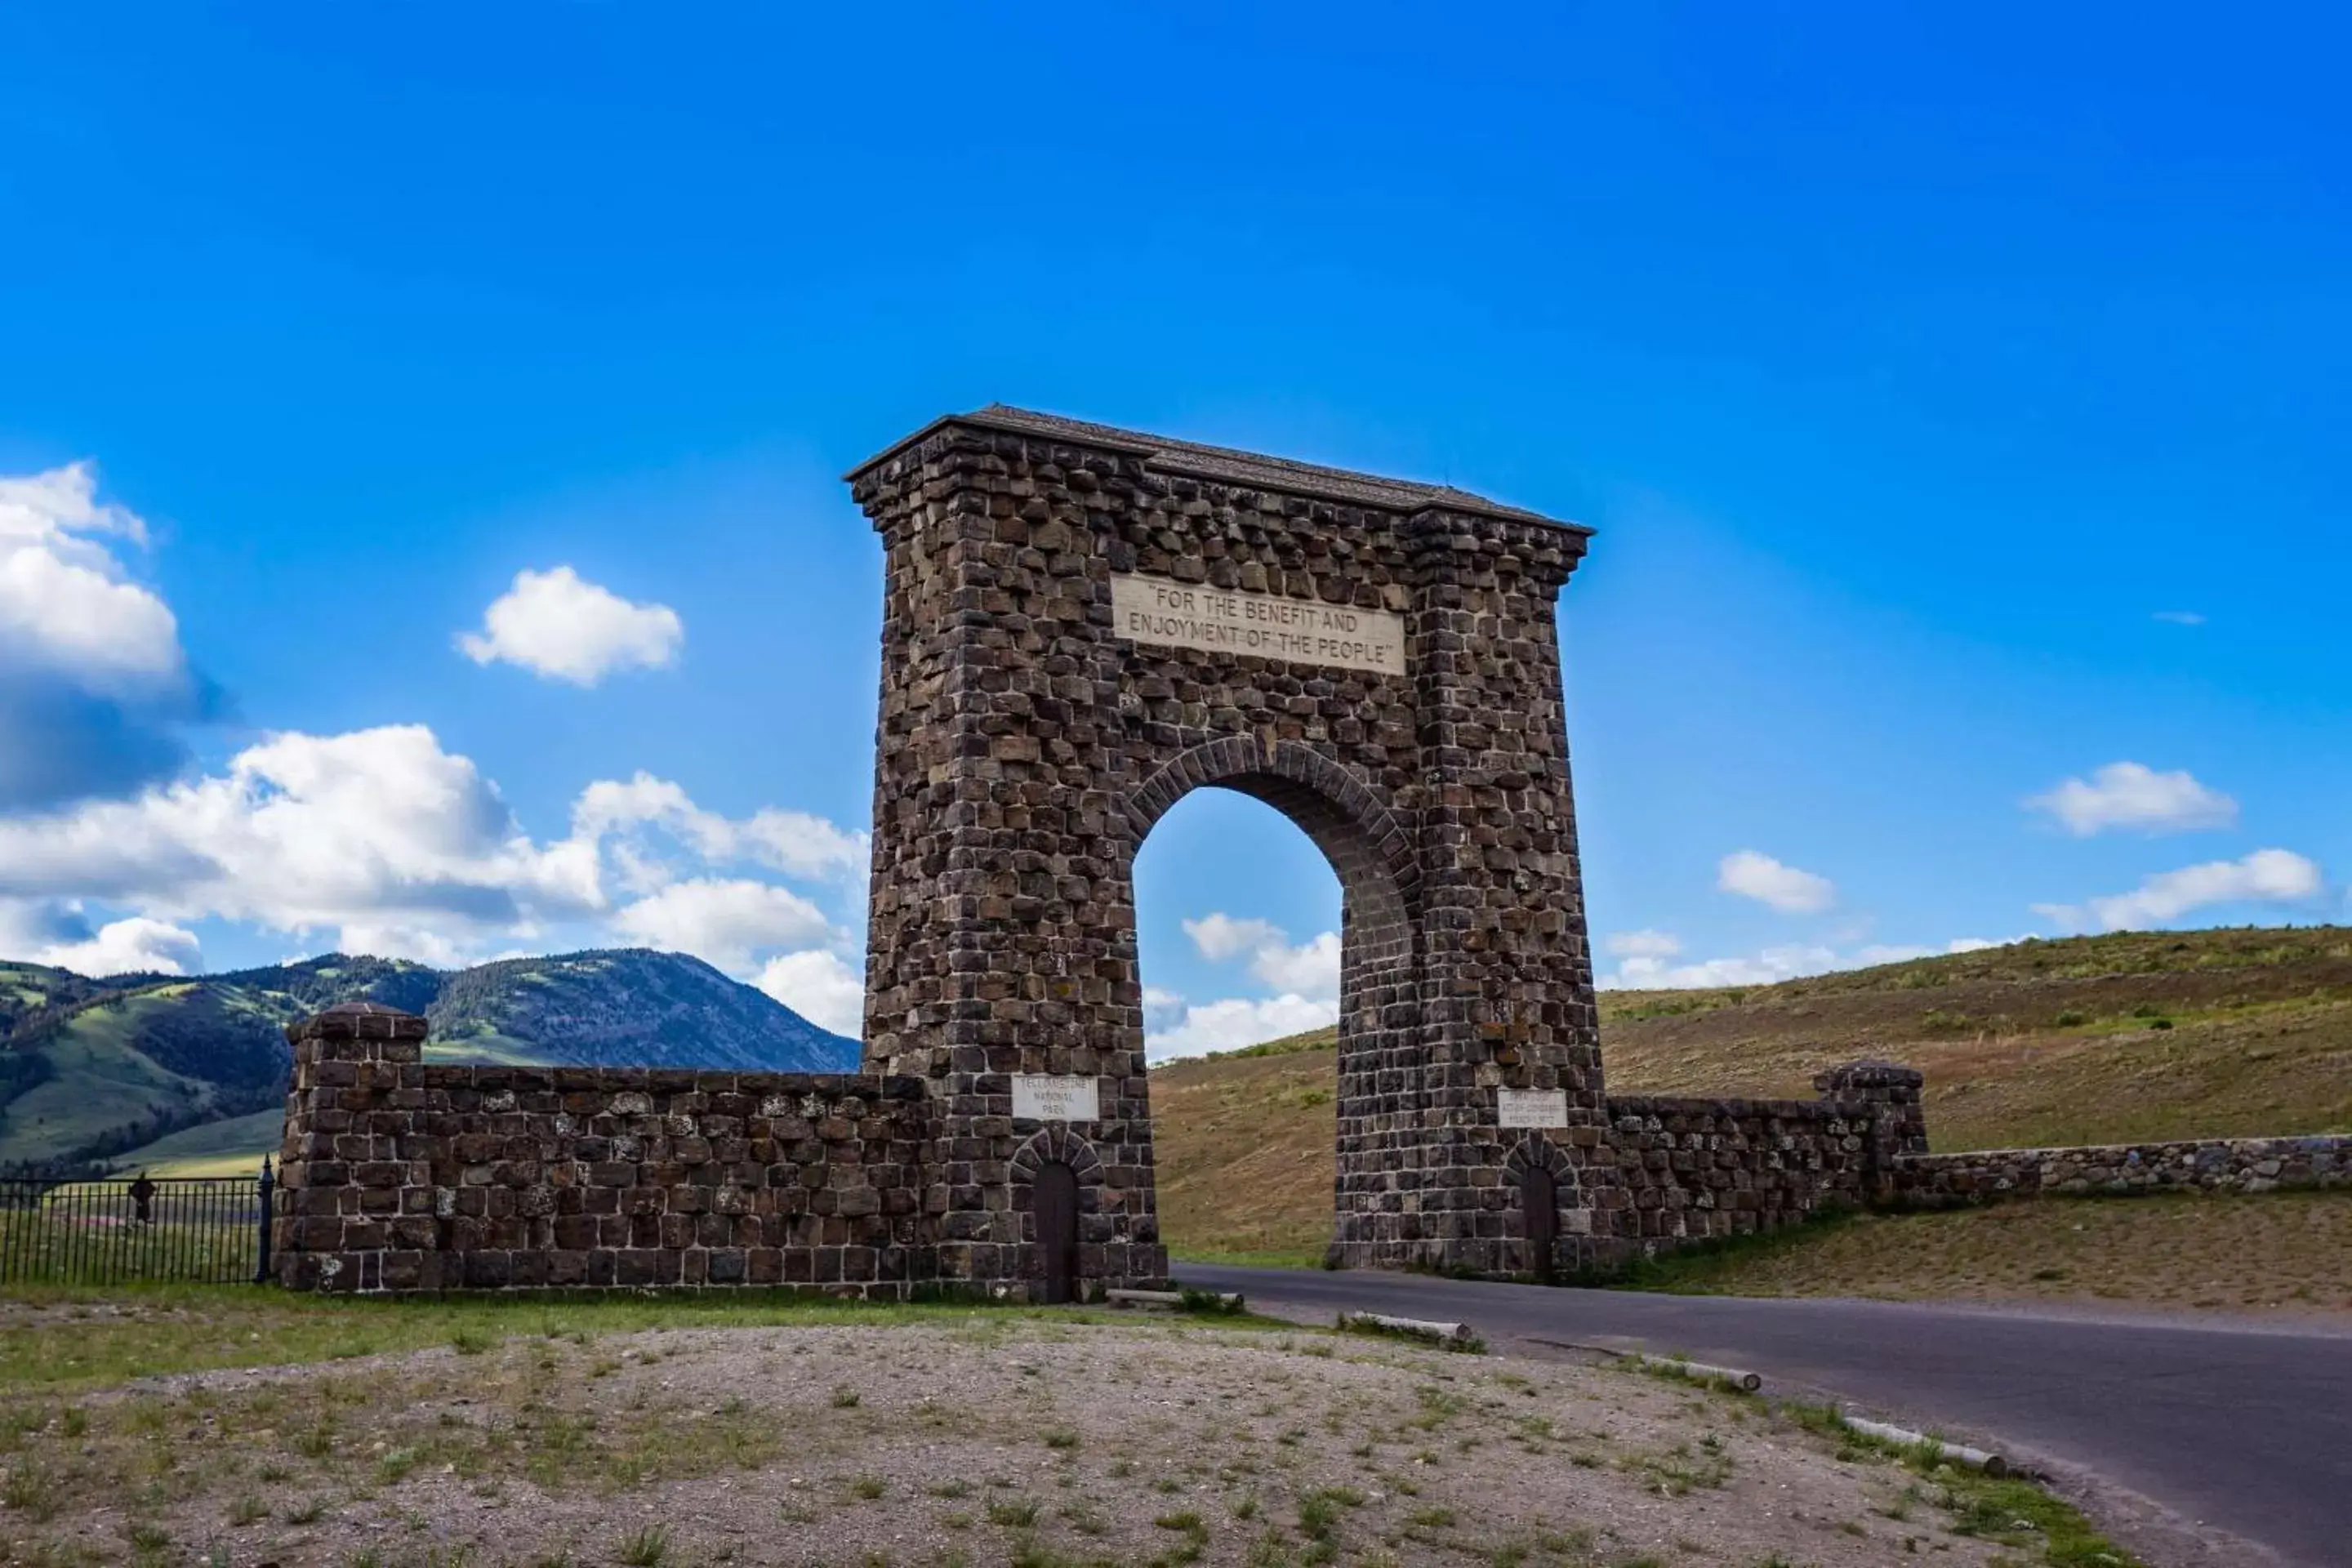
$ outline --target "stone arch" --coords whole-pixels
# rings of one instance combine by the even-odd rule
[[[1557,1142],[1538,1133],[1531,1132],[1510,1148],[1505,1158],[1504,1168],[1506,1177],[1516,1178],[1532,1166],[1544,1169],[1559,1180],[1564,1189],[1575,1185],[1575,1168],[1567,1152]]]
[[[1040,1128],[1019,1144],[1009,1163],[1011,1184],[1016,1195],[1034,1179],[1037,1172],[1046,1161],[1058,1161],[1070,1165],[1078,1175],[1082,1187],[1101,1184],[1103,1164],[1091,1142],[1064,1123],[1050,1123]]]
[[[941,1280],[1012,1281],[1025,1265],[1017,1151],[1048,1116],[1082,1125],[1098,1163],[1087,1262],[1113,1284],[1163,1280],[1130,874],[1144,835],[1191,789],[1229,787],[1272,804],[1322,847],[1344,889],[1342,1119],[1334,1261],[1346,1266],[1501,1268],[1516,1226],[1498,1176],[1517,1126],[1597,1127],[1605,1106],[1570,793],[1555,607],[1590,531],[1445,488],[1352,474],[992,405],[918,430],[852,472],[853,492],[884,542],[885,576],[865,1039],[867,1067],[926,1079],[939,1112],[922,1177]]]
[[[1342,900],[1333,1212],[1334,1245],[1344,1249],[1367,1244],[1378,1229],[1402,1149],[1413,1134],[1396,1126],[1398,1111],[1420,1091],[1417,892],[1420,879],[1408,836],[1388,807],[1349,769],[1304,744],[1234,735],[1185,749],[1153,773],[1124,803],[1131,837],[1126,847],[1126,875],[1151,827],[1180,800],[1199,788],[1225,788],[1262,800],[1303,831],[1322,852],[1340,883]]]
[[[1169,760],[1127,797],[1125,812],[1133,840],[1139,846],[1160,818],[1191,790],[1204,786],[1228,787],[1266,802],[1299,826],[1320,847],[1340,876],[1344,887],[1378,866],[1399,897],[1408,907],[1418,889],[1420,875],[1408,834],[1389,809],[1347,768],[1308,746],[1289,741],[1265,742],[1252,736],[1230,736],[1195,745]]]

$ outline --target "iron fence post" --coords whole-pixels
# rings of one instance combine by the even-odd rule
[[[257,1260],[253,1283],[267,1284],[270,1279],[271,1240],[275,1184],[270,1158],[266,1154],[258,1183],[258,1207],[259,1213]]]

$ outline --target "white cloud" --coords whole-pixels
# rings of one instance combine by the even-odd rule
[[[144,972],[173,974],[201,973],[202,958],[197,936],[183,928],[142,916],[110,921],[86,940],[37,948],[27,954],[29,961],[93,976]]]
[[[2297,904],[2317,900],[2326,886],[2321,868],[2309,858],[2284,849],[2265,847],[2235,861],[2213,861],[2152,876],[2131,892],[2089,899],[2083,905],[2035,904],[2032,910],[2069,931],[2095,928],[2109,931],[2154,928],[2205,907],[2235,903]]]
[[[1624,953],[1616,972],[1597,977],[1600,989],[1685,989],[1735,985],[1753,987],[1833,971],[1866,967],[1940,954],[1968,952],[2005,944],[1978,938],[1958,938],[1941,946],[1874,944],[1846,952],[1824,945],[1793,945],[1770,948],[1751,955],[1721,957],[1682,965],[1667,962],[1680,947],[1664,952]]]
[[[80,462],[30,476],[0,477],[0,809],[37,807],[131,789],[173,772],[184,755],[173,726],[199,715],[205,695],[186,665],[173,613],[154,592],[131,581],[110,542],[146,542],[145,525],[127,509],[98,501],[95,469]]]
[[[613,926],[632,941],[657,948],[693,954],[722,970],[743,973],[754,969],[759,952],[806,947],[831,940],[835,932],[814,904],[782,887],[746,879],[699,879],[674,883],[618,910]]]
[[[365,920],[344,922],[334,942],[339,952],[408,961],[445,969],[461,968],[495,958],[529,956],[527,949],[509,949],[502,952],[484,952],[480,947],[479,934],[469,930],[458,935],[430,923]],[[518,925],[494,934],[514,937],[523,936],[529,928]]]
[[[1204,959],[1218,963],[1255,950],[1267,943],[1284,942],[1286,933],[1271,922],[1261,919],[1236,919],[1217,911],[1198,920],[1184,919],[1181,924]]]
[[[569,837],[534,841],[468,758],[444,751],[429,728],[396,726],[330,736],[279,733],[233,756],[225,773],[43,813],[0,816],[0,951],[21,956],[98,941],[78,911],[86,900],[157,923],[212,917],[245,921],[350,951],[459,966],[496,951],[630,941],[692,952],[744,977],[772,953],[848,942],[805,897],[763,881],[709,876],[714,868],[745,864],[833,883],[850,902],[861,892],[866,839],[808,814],[767,810],[738,821],[699,809],[678,785],[647,776],[591,784],[575,805]],[[641,896],[614,915],[611,881]]]
[[[226,774],[151,789],[130,800],[93,802],[58,812],[0,819],[0,897],[86,899],[131,906],[152,917],[246,919],[279,931],[412,925],[448,933],[513,930],[538,916],[591,913],[604,905],[593,844],[534,844],[469,759],[446,752],[424,726],[395,726],[325,737],[283,732],[235,755]]]
[[[1287,994],[1269,999],[1230,998],[1186,1007],[1181,1019],[1160,1032],[1147,1034],[1147,1058],[1153,1061],[1239,1047],[1337,1024],[1337,1002]]]
[[[862,886],[867,871],[870,847],[866,833],[845,831],[825,818],[800,812],[764,808],[736,825],[737,851],[745,858],[797,878],[839,879]]]
[[[95,469],[84,462],[25,478],[0,478],[0,643],[17,657],[36,658],[79,672],[100,689],[140,689],[160,680],[176,681],[184,669],[175,617],[161,597],[123,579],[120,563],[93,535],[117,534],[143,543],[144,525],[125,509],[97,502]]]
[[[572,813],[574,837],[591,839],[614,838],[614,850],[622,862],[625,885],[649,891],[673,874],[667,863],[655,857],[645,841],[645,828],[664,831],[710,865],[747,861],[800,878],[862,885],[871,852],[867,834],[845,830],[827,820],[809,814],[767,808],[746,819],[733,820],[698,806],[680,785],[640,771],[629,781],[597,781],[583,790]]]
[[[2159,622],[2190,627],[2200,626],[2207,623],[2207,616],[2198,612],[2182,610],[2167,610],[2154,613],[2152,618]]]
[[[767,962],[755,983],[761,991],[821,1027],[856,1040],[863,1034],[864,977],[835,952],[822,949],[782,954]]]
[[[766,808],[737,820],[698,807],[678,785],[649,775],[591,784],[577,801],[570,837],[535,841],[469,758],[447,752],[424,725],[394,725],[333,735],[279,732],[236,754],[220,773],[190,778],[177,726],[206,715],[215,696],[189,668],[169,605],[130,576],[119,552],[147,542],[146,525],[130,510],[100,500],[94,468],[79,464],[28,476],[0,476],[0,952],[98,972],[200,964],[195,938],[176,921],[217,917],[292,935],[301,942],[457,965],[499,952],[637,938],[715,956],[742,973],[772,951],[844,941],[799,895],[761,882],[714,880],[704,872],[738,866],[831,885],[852,909],[863,896],[868,839],[811,814]],[[672,661],[684,634],[674,610],[627,602],[564,568],[522,573],[461,646],[479,662],[503,659],[588,685],[615,668]],[[643,896],[613,918],[609,885]],[[95,930],[84,905],[120,917]]]
[[[1180,994],[1164,989],[1146,986],[1141,996],[1147,1033],[1156,1034],[1173,1026],[1181,1021],[1185,1006],[1185,1000]]]
[[[1252,959],[1251,971],[1256,978],[1276,991],[1319,998],[1337,998],[1341,980],[1341,944],[1339,933],[1328,931],[1318,935],[1303,945],[1292,946],[1278,942],[1262,946]]]
[[[1604,939],[1603,948],[1610,955],[1623,958],[1669,958],[1679,954],[1684,947],[1680,940],[1668,933],[1646,929],[1634,931],[1612,933]]]
[[[1765,984],[1841,967],[1840,956],[1833,949],[1821,946],[1789,946],[1769,949],[1751,956],[1721,957],[1677,966],[1658,956],[1632,956],[1622,959],[1615,974],[1601,977],[1597,984],[1603,989],[1676,989]]]
[[[1248,953],[1254,976],[1273,990],[1321,998],[1337,998],[1340,987],[1341,943],[1338,931],[1322,932],[1303,944],[1290,945],[1286,932],[1270,921],[1256,918],[1238,919],[1217,911],[1199,920],[1183,920],[1181,924],[1204,959],[1221,963]]]
[[[1926,957],[1957,954],[1992,949],[2008,944],[1981,938],[1960,938],[1951,940],[1941,947],[1916,944],[1870,944],[1853,952],[1850,964],[1842,964],[1837,967],[1866,967],[1909,961]]]
[[[1786,865],[1770,857],[1748,848],[1725,856],[1719,865],[1717,885],[1720,889],[1753,899],[1782,912],[1814,913],[1828,910],[1835,900],[1834,885],[1826,878]]]
[[[2053,817],[2076,837],[2088,837],[2110,827],[2130,827],[2152,834],[2231,826],[2238,819],[2237,801],[2201,784],[2185,770],[2159,773],[2137,762],[2120,761],[2098,768],[2092,782],[2071,776],[2049,792],[2029,798],[2025,804]]]
[[[485,613],[483,633],[460,633],[457,647],[478,664],[509,661],[547,677],[591,687],[617,668],[658,668],[674,662],[685,634],[682,620],[671,607],[656,604],[634,604],[581,577],[567,564],[548,572],[519,571],[509,592],[491,603]]]

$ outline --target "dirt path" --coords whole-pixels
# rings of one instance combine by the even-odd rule
[[[2007,1529],[1939,1483],[1759,1404],[1613,1370],[1446,1354],[1370,1341],[1256,1331],[994,1319],[957,1326],[729,1329],[523,1338],[345,1363],[158,1378],[75,1401],[11,1399],[0,1422],[8,1561],[26,1563],[419,1564],[945,1563],[1473,1562],[1585,1564],[1876,1564],[1918,1551],[1953,1566],[2026,1560],[1979,1531]]]

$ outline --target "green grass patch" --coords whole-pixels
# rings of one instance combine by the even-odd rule
[[[1841,1458],[1873,1457],[1902,1464],[1928,1483],[1924,1500],[1946,1513],[1955,1534],[1990,1541],[2011,1552],[2033,1553],[2013,1561],[2053,1568],[2147,1568],[2146,1563],[2104,1535],[2075,1508],[2032,1481],[2015,1476],[1995,1479],[1947,1460],[1938,1444],[1902,1445],[1869,1436],[1849,1428],[1832,1407],[1786,1402],[1772,1405],[1773,1413],[1841,1444]]]
[[[0,1300],[42,1309],[37,1319],[0,1328],[0,1390],[100,1388],[143,1376],[236,1367],[298,1364],[446,1348],[465,1355],[490,1354],[515,1339],[589,1338],[651,1330],[811,1325],[979,1324],[1030,1317],[1075,1327],[1135,1323],[1134,1316],[1054,1308],[949,1302],[880,1303],[759,1289],[668,1294],[600,1292],[361,1299],[287,1292],[269,1287],[154,1285],[104,1289],[57,1287],[11,1289]],[[1297,1331],[1297,1325],[1244,1313],[1218,1318],[1220,1327]]]
[[[284,1108],[275,1104],[265,1110],[209,1122],[176,1132],[109,1160],[106,1164],[116,1173],[129,1174],[143,1170],[155,1178],[257,1176],[263,1156],[276,1154],[283,1139]]]

